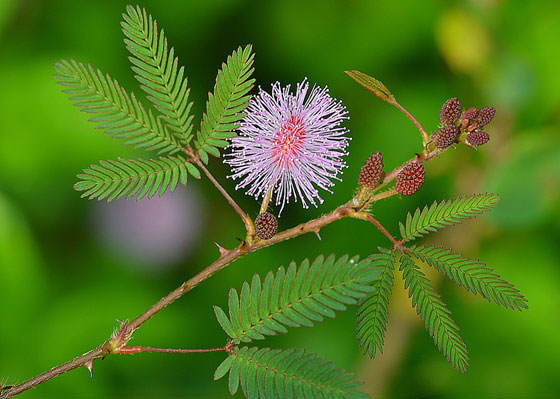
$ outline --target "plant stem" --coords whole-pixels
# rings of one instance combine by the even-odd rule
[[[401,243],[395,240],[391,234],[371,215],[363,212],[355,212],[352,200],[344,204],[327,214],[278,233],[268,240],[248,240],[232,250],[223,249],[219,258],[207,267],[164,297],[129,323],[123,323],[121,330],[117,335],[121,340],[116,348],[112,337],[95,349],[47,371],[35,377],[14,386],[6,387],[0,391],[0,399],[10,398],[57,376],[82,366],[91,367],[93,361],[104,357],[111,353],[117,353],[119,349],[126,348],[127,341],[138,327],[202,282],[246,254],[301,235],[310,232],[317,234],[323,227],[343,218],[350,217],[366,220],[374,224],[393,244],[395,248],[402,248]],[[254,226],[252,221],[246,214],[235,202],[206,168],[200,160],[187,150],[191,160],[197,164],[241,217],[245,224],[249,239],[254,235]],[[379,189],[391,182],[406,163],[404,163],[386,175]],[[411,159],[424,161],[440,155],[442,151],[430,153],[426,155],[420,154]],[[375,195],[375,200],[386,198],[395,194],[394,190],[389,190]]]
[[[119,349],[117,353],[120,354],[133,354],[146,352],[159,353],[175,353],[179,354],[196,353],[205,353],[226,351],[228,349],[226,347],[201,349],[185,349],[163,348],[148,347],[138,346],[126,346]]]
[[[196,157],[192,159],[219,191],[236,212],[237,212],[243,221],[245,226],[248,237],[253,237],[255,233],[254,225],[252,220],[235,201],[223,187],[219,183],[204,165],[202,161]]]
[[[103,345],[71,360],[70,361],[55,367],[31,379],[19,384],[0,391],[0,398],[10,398],[33,387],[67,372],[85,365],[95,359],[103,357]]]
[[[363,212],[359,212],[352,215],[355,218],[365,220],[371,223],[390,240],[393,244],[395,248],[402,248],[401,242],[396,240],[385,228],[374,216],[368,213]]]
[[[373,203],[382,199],[388,198],[397,194],[397,191],[394,188],[375,194],[372,198]]]
[[[267,211],[268,205],[270,201],[272,195],[273,187],[271,186],[268,190],[261,204],[260,211],[259,213],[263,213]]]
[[[123,339],[116,348],[113,336],[97,348],[22,383],[8,388],[0,392],[0,399],[10,398],[57,376],[82,366],[91,365],[93,361],[104,357],[111,353],[117,353],[121,349],[126,347],[127,339],[121,337],[131,337],[135,330],[157,313],[178,299],[187,292],[199,284],[244,255],[286,240],[311,232],[316,233],[323,227],[335,221],[351,216],[353,212],[350,201],[327,214],[278,233],[269,240],[260,240],[254,243],[244,243],[232,250],[226,250],[216,261],[161,299],[131,322],[122,324],[122,330],[114,336]]]
[[[404,113],[407,117],[417,128],[420,132],[422,136],[424,146],[429,140],[429,135],[419,122],[396,100],[395,100],[391,102],[391,103]]]

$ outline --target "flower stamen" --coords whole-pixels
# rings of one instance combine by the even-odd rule
[[[273,141],[272,155],[274,163],[284,170],[289,170],[294,166],[294,162],[302,151],[303,149],[303,140],[305,136],[305,132],[302,120],[298,117],[293,115],[286,122],[281,125],[279,129],[275,133]]]

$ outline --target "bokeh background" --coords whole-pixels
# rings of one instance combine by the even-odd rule
[[[342,72],[355,68],[381,79],[428,130],[436,129],[439,106],[448,97],[457,96],[465,106],[495,105],[498,114],[488,129],[492,140],[478,152],[459,147],[427,165],[427,182],[417,196],[378,203],[374,213],[396,234],[398,222],[413,208],[458,194],[494,191],[504,199],[490,215],[431,236],[427,242],[451,246],[468,257],[480,257],[518,287],[529,299],[531,309],[522,313],[503,310],[457,288],[452,282],[435,280],[451,310],[471,353],[469,373],[460,375],[442,357],[410,309],[408,298],[397,284],[384,354],[372,361],[361,356],[354,336],[353,309],[310,329],[293,329],[285,336],[271,337],[265,344],[274,347],[305,347],[357,373],[376,398],[519,398],[560,396],[560,117],[560,9],[556,0],[523,1],[476,0],[466,1],[330,1],[153,1],[141,2],[157,18],[188,72],[195,114],[200,116],[218,66],[236,46],[253,42],[256,53],[256,79],[265,88],[273,82],[294,83],[306,78],[330,88],[333,95],[343,100],[350,111],[351,146],[344,178],[318,209],[287,208],[279,222],[283,229],[332,209],[351,195],[361,163],[373,151],[382,151],[387,168],[393,168],[417,151],[421,142],[412,124],[398,111],[366,92]],[[207,181],[190,180],[188,186],[154,201],[87,202],[72,189],[76,173],[99,159],[144,155],[95,130],[67,100],[53,80],[53,63],[65,57],[95,64],[138,93],[128,62],[119,24],[125,1],[0,0],[0,382],[19,382],[102,343],[116,325],[115,319],[132,318],[218,256],[214,241],[231,248],[242,233],[242,223]],[[322,230],[322,242],[310,234],[249,255],[215,276],[143,326],[132,341],[137,345],[203,347],[222,345],[225,337],[214,320],[212,304],[225,305],[228,288],[283,264],[324,253],[369,255],[386,242],[384,237],[363,222],[341,221]],[[83,367],[21,395],[26,398],[229,398],[225,382],[212,382],[213,368],[223,359],[223,354],[173,355],[143,354],[126,358],[115,356],[96,362],[92,381]],[[211,169],[230,191],[235,191],[220,160],[212,160]],[[237,191],[232,196],[254,215],[259,204]]]

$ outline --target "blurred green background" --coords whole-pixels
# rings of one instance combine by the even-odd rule
[[[143,1],[167,33],[189,75],[194,111],[199,117],[221,61],[239,44],[254,43],[257,83],[268,89],[271,82],[294,83],[306,78],[329,88],[349,108],[352,140],[344,180],[317,210],[289,206],[279,221],[282,229],[328,211],[351,196],[361,163],[372,151],[382,151],[387,169],[396,166],[420,148],[419,135],[404,116],[355,84],[342,71],[355,68],[381,79],[428,130],[436,129],[439,106],[447,97],[458,96],[464,106],[495,105],[498,114],[488,129],[493,139],[477,153],[461,146],[427,165],[428,181],[413,198],[387,200],[376,205],[376,215],[395,234],[398,220],[415,207],[463,193],[495,191],[504,199],[490,215],[431,236],[426,242],[451,246],[459,253],[484,260],[529,297],[530,309],[522,313],[503,310],[440,279],[436,284],[454,314],[471,355],[470,371],[461,376],[446,362],[414,316],[400,286],[395,295],[384,355],[372,361],[361,356],[354,336],[353,309],[310,329],[302,328],[267,340],[265,345],[275,347],[305,347],[359,374],[366,390],[379,398],[497,398],[560,397],[560,132],[560,10],[557,0],[385,1],[178,1]],[[65,98],[52,78],[54,61],[70,57],[96,65],[138,93],[128,63],[119,24],[125,1],[80,1],[0,0],[0,382],[11,383],[26,379],[101,343],[116,326],[115,319],[132,318],[218,256],[214,241],[233,248],[243,226],[209,182],[191,180],[187,187],[158,201],[119,201],[109,204],[83,201],[72,188],[77,172],[99,159],[144,155],[96,131]],[[327,253],[368,255],[387,241],[366,223],[343,221],[322,230],[322,242],[310,234],[248,256],[213,277],[139,329],[132,343],[139,345],[190,347],[221,346],[225,337],[214,320],[212,304],[225,305],[228,288],[288,262]],[[83,367],[21,395],[26,398],[229,398],[225,383],[211,380],[222,353],[186,356],[144,354],[128,357],[112,356],[95,364],[93,381]],[[212,160],[211,169],[230,191],[234,186],[220,160]],[[254,215],[259,204],[239,191],[232,196]]]

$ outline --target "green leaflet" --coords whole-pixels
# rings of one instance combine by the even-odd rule
[[[468,366],[468,356],[467,349],[462,339],[459,334],[459,329],[451,317],[451,313],[435,291],[429,284],[427,279],[420,269],[416,266],[412,259],[403,253],[400,258],[401,264],[400,270],[403,272],[403,279],[405,283],[405,289],[409,289],[409,295],[412,299],[412,303],[421,319],[425,321],[425,326],[440,351],[457,370],[464,373]]]
[[[376,279],[372,285],[374,291],[361,301],[357,314],[357,338],[364,354],[368,354],[372,359],[375,355],[376,351],[382,352],[383,343],[387,325],[389,310],[389,304],[394,276],[393,271],[395,267],[395,255],[393,252],[383,249],[381,253],[369,257],[373,267],[377,267],[380,271],[380,276]]]
[[[478,194],[466,197],[460,197],[453,200],[442,201],[438,203],[434,202],[430,207],[426,206],[421,210],[417,208],[413,215],[408,212],[405,223],[399,223],[399,227],[402,238],[406,242],[449,225],[460,223],[465,219],[475,216],[489,210],[499,202],[499,196],[495,194],[488,193],[484,194]]]
[[[233,351],[218,367],[215,373],[215,379],[219,379],[229,372],[229,388],[231,395],[235,395],[240,385],[248,399],[353,399],[364,399],[368,397],[365,393],[356,390],[362,383],[355,380],[355,376],[335,367],[334,363],[325,360],[313,354],[300,349],[279,350],[242,347]]]
[[[113,137],[125,139],[125,144],[129,144],[149,150],[157,150],[161,153],[174,153],[181,150],[181,146],[177,141],[153,115],[151,111],[147,112],[133,94],[129,95],[115,80],[90,66],[86,66],[73,60],[69,61],[63,60],[54,66],[58,74],[54,75],[59,84],[66,88],[62,91],[69,95],[69,99],[85,113],[97,114],[88,120],[97,125],[97,129],[102,129]]]
[[[208,163],[208,154],[219,157],[220,153],[219,149],[228,145],[227,139],[235,137],[235,130],[239,127],[238,123],[244,116],[243,112],[248,105],[249,98],[248,94],[252,88],[255,80],[250,78],[254,70],[252,67],[254,59],[251,45],[247,45],[244,49],[240,47],[231,54],[223,64],[217,75],[213,93],[209,93],[209,97],[206,106],[206,111],[203,116],[195,145],[201,159],[204,163]]]
[[[356,70],[352,70],[348,71],[345,71],[345,73],[363,87],[384,101],[392,104],[395,102],[395,98],[383,83],[376,79],[366,74]]]
[[[449,250],[431,247],[413,246],[409,250],[415,257],[444,274],[459,285],[476,294],[478,293],[486,299],[507,308],[519,310],[528,309],[527,299],[510,283],[504,280],[490,268],[484,264],[477,261],[469,259],[453,253]]]
[[[192,118],[189,114],[193,103],[188,101],[189,93],[188,80],[184,72],[184,67],[178,65],[178,58],[174,56],[173,46],[169,49],[163,29],[158,33],[157,23],[151,15],[147,15],[146,10],[128,5],[127,12],[123,14],[122,31],[126,37],[124,41],[132,57],[129,57],[133,70],[142,90],[147,93],[147,98],[161,114],[161,117],[165,124],[177,137],[184,145],[190,141],[192,128]]]
[[[196,178],[200,178],[200,173],[195,167],[180,156],[168,156],[151,159],[121,160],[100,161],[99,165],[94,164],[77,176],[80,180],[73,187],[78,191],[83,191],[82,197],[101,200],[105,199],[109,201],[120,198],[124,196],[128,199],[136,195],[137,201],[145,196],[151,198],[157,193],[161,196],[166,190],[173,191],[179,182],[183,185],[187,183],[187,172]]]
[[[311,263],[307,260],[303,261],[298,269],[293,261],[286,270],[281,266],[276,274],[269,272],[262,283],[260,275],[254,275],[251,284],[245,281],[239,295],[236,289],[231,289],[228,298],[229,316],[219,307],[214,308],[218,322],[229,336],[236,341],[249,342],[256,339],[264,339],[264,336],[287,332],[287,327],[313,326],[315,322],[321,322],[324,317],[335,317],[335,311],[346,311],[346,305],[356,304],[358,299],[364,297],[372,290],[371,283],[377,276],[379,272],[372,267],[370,258],[360,261],[357,256],[351,258],[344,256],[336,260],[333,254],[326,258],[320,256]]]

